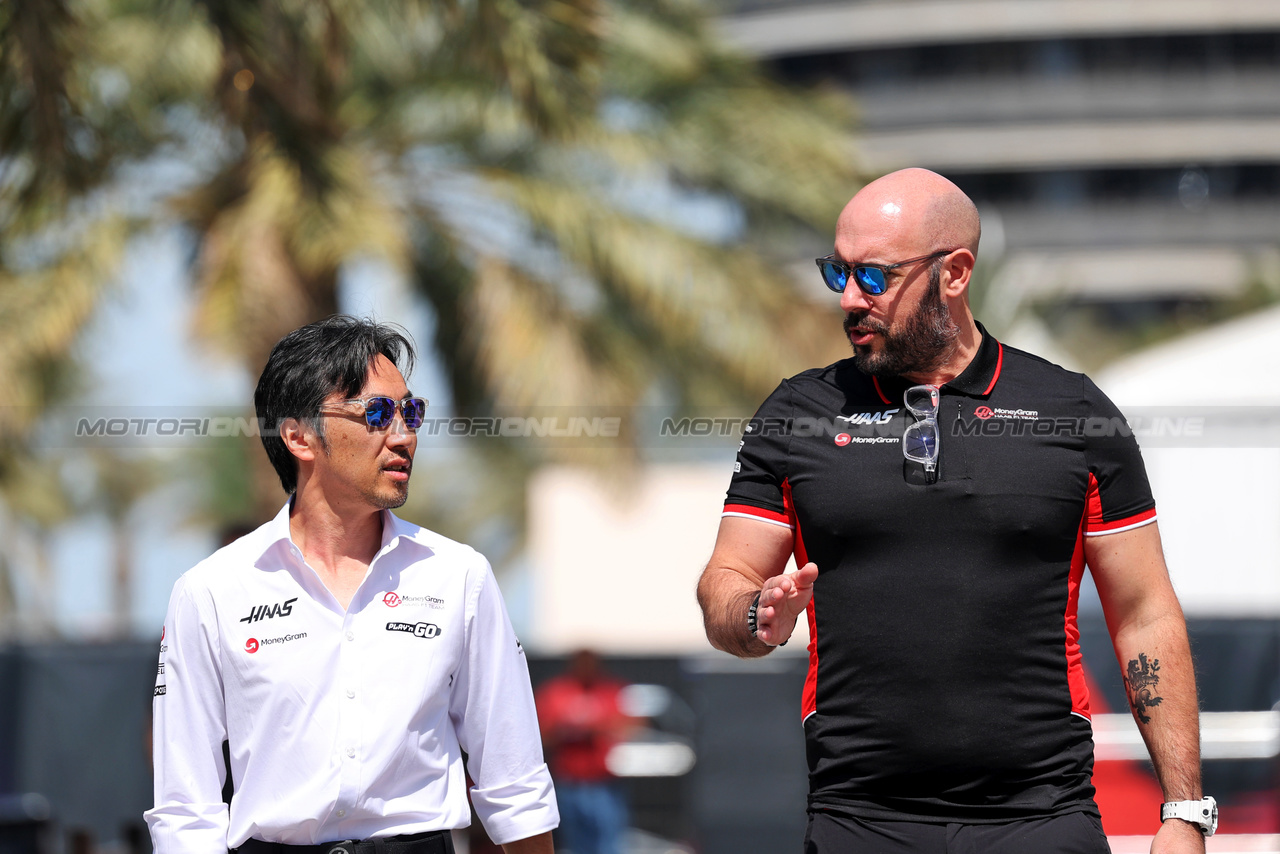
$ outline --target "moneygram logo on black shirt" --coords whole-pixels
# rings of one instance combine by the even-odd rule
[[[292,604],[297,601],[297,596],[284,602],[267,605],[253,607],[248,615],[238,621],[249,623],[278,616],[290,616],[292,609]]]
[[[433,624],[424,622],[412,623],[391,621],[386,624],[387,631],[395,631],[409,633],[417,637],[422,638],[431,639],[437,637],[440,633],[440,626]]]

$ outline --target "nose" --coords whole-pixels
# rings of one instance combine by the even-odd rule
[[[416,446],[417,438],[416,432],[408,428],[401,411],[398,408],[387,431],[386,446],[393,448],[406,448],[411,455]]]
[[[843,311],[847,312],[869,310],[873,305],[871,298],[854,282],[851,276],[840,296],[840,305]]]

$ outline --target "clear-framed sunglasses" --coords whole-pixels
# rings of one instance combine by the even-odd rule
[[[937,466],[940,434],[937,417],[940,404],[940,391],[938,386],[927,384],[909,387],[904,394],[904,405],[912,415],[919,419],[905,428],[902,443],[903,454],[909,460],[923,464],[926,472],[934,472]]]
[[[384,396],[373,396],[366,398],[345,400],[322,407],[322,411],[326,410],[333,412],[335,407],[344,407],[359,404],[367,426],[373,430],[385,430],[392,424],[397,410],[402,414],[406,428],[415,432],[423,422],[428,403],[426,399],[418,397],[407,397],[400,401]],[[355,414],[340,411],[339,414]]]

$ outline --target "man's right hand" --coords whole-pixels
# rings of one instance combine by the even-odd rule
[[[743,658],[755,658],[768,654],[772,648],[767,644],[779,644],[790,637],[796,616],[808,605],[817,571],[809,565],[800,573],[783,576],[795,542],[793,532],[789,527],[750,518],[727,516],[721,519],[715,548],[699,582],[698,599],[702,609],[708,639],[714,647]],[[748,609],[758,592],[762,595],[757,610],[757,638],[748,632]]]
[[[793,633],[796,621],[805,610],[813,597],[813,586],[819,574],[817,566],[811,561],[794,573],[786,573],[768,578],[763,585],[756,614],[757,638],[767,644],[777,646],[787,641]]]

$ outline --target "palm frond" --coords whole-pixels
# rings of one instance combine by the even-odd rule
[[[129,223],[118,216],[100,220],[85,230],[71,248],[50,264],[29,268],[0,268],[0,401],[0,436],[12,439],[22,435],[50,402],[51,391],[39,366],[65,359],[104,293],[104,284],[114,279],[129,230]]]
[[[38,224],[51,222],[73,198],[88,191],[102,179],[111,152],[84,114],[84,105],[91,99],[76,59],[92,45],[87,35],[94,23],[74,14],[68,0],[34,0],[0,6],[0,203],[0,222],[22,215]],[[84,15],[88,12],[81,6],[76,11]]]
[[[568,184],[523,176],[504,175],[493,183],[569,261],[593,276],[611,304],[633,324],[658,336],[679,352],[698,353],[725,381],[753,396],[775,384],[785,371],[798,369],[816,355],[807,341],[792,338],[799,316],[813,309],[795,297],[784,276],[748,247],[710,245],[668,226],[619,211],[602,196]]]
[[[402,218],[381,189],[386,185],[370,167],[375,158],[339,148],[328,151],[326,169],[335,182],[323,195],[306,185],[296,164],[263,138],[252,148],[245,159],[175,202],[175,209],[201,236],[197,275],[197,332],[231,353],[253,353],[256,360],[264,359],[271,346],[290,329],[336,310],[336,280],[342,263],[362,255],[378,256],[404,270],[408,265],[408,243]]]

